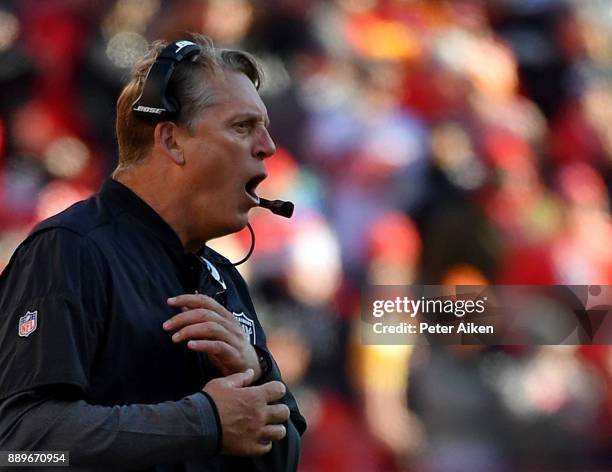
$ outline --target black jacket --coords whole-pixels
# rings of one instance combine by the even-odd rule
[[[221,375],[205,356],[173,343],[161,324],[176,313],[165,303],[168,297],[197,291],[222,298],[227,309],[235,314],[258,351],[268,358],[271,369],[258,383],[281,379],[280,373],[267,348],[265,334],[259,322],[244,280],[225,258],[206,247],[198,254],[186,254],[177,235],[152,208],[119,182],[107,180],[100,193],[39,224],[17,250],[0,278],[0,450],[70,450],[71,464],[157,471],[270,470],[296,470],[299,453],[299,437],[307,426],[290,391],[283,400],[292,411],[286,439],[275,444],[272,452],[260,458],[233,458],[219,455],[219,427],[214,404],[199,391],[211,379]],[[79,419],[73,436],[69,438],[70,427],[54,415],[69,417],[73,411]],[[35,416],[53,416],[45,422],[31,420]],[[85,408],[78,415],[73,408]]]

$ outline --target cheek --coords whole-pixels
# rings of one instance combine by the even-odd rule
[[[227,193],[235,191],[239,183],[239,178],[245,157],[248,153],[245,143],[223,136],[216,139],[211,138],[195,143],[188,151],[191,158],[187,163],[185,170],[189,175],[187,178],[197,190],[207,192],[209,198],[216,199],[215,191],[222,194],[217,197],[227,197]]]
[[[223,166],[209,167],[200,181],[197,192],[204,200],[211,211],[225,213],[235,204],[235,196],[237,193],[237,182],[235,169],[232,166],[224,165]]]
[[[219,174],[223,172],[221,155],[216,145],[206,144],[202,144],[190,150],[190,160],[187,164],[185,169],[192,181],[197,181],[200,185],[205,183],[209,186],[218,184],[220,179],[218,178]]]
[[[211,172],[215,175],[216,185],[223,187],[235,184],[237,178],[243,171],[245,151],[244,146],[234,142],[227,141],[215,147],[214,151],[209,155],[212,166]]]

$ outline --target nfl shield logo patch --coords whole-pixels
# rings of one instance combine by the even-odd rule
[[[255,325],[254,321],[245,315],[244,312],[238,313],[233,312],[233,314],[236,319],[240,324],[245,334],[250,340],[251,344],[256,345],[256,338]]]
[[[37,311],[32,311],[34,312],[27,311],[25,315],[19,318],[19,337],[27,337],[35,331],[37,327]]]

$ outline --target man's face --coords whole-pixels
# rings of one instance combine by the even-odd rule
[[[192,131],[183,142],[185,164],[182,168],[181,183],[183,189],[177,189],[184,197],[190,237],[195,243],[199,239],[207,240],[243,229],[248,221],[248,211],[259,204],[255,188],[267,175],[264,160],[275,152],[275,146],[267,130],[268,120],[267,111],[252,82],[242,73],[226,71],[217,78],[209,79],[209,89],[213,96],[213,105],[204,110]]]

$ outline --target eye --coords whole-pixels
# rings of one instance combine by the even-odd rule
[[[238,131],[244,133],[244,132],[248,132],[250,131],[252,127],[252,123],[249,121],[244,121],[234,124],[233,127]]]

